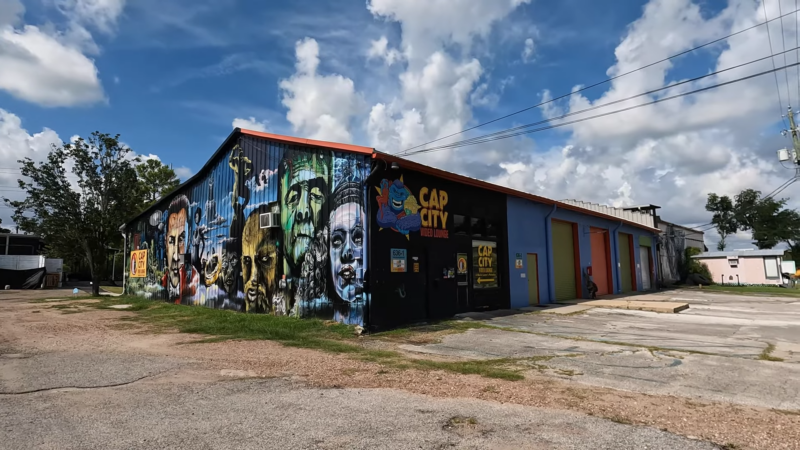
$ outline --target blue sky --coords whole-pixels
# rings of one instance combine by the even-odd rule
[[[41,141],[84,136],[95,130],[117,134],[139,154],[152,154],[177,168],[183,177],[198,171],[240,118],[275,133],[350,142],[395,152],[540,102],[548,92],[555,96],[692,47],[764,20],[760,2],[753,0],[631,0],[610,3],[591,0],[369,0],[266,2],[235,0],[202,1],[176,0],[0,0],[0,25],[8,45],[0,45],[0,60],[36,69],[24,80],[24,69],[0,79],[0,109],[6,114],[0,123],[0,149],[5,159],[41,153]],[[761,79],[699,99],[682,101],[664,108],[645,108],[610,119],[486,145],[420,156],[419,161],[554,198],[578,198],[607,204],[652,203],[664,205],[665,219],[687,224],[708,222],[703,200],[710,190],[732,194],[748,186],[768,190],[788,178],[772,155],[785,142],[778,136],[777,95],[772,79]],[[766,31],[759,29],[737,41],[730,41],[573,97],[466,134],[472,136],[538,120],[657,87],[767,54]],[[43,66],[25,66],[8,39],[30,32],[33,25],[57,47],[27,47]],[[783,40],[793,43],[797,29],[794,15],[785,24]],[[88,73],[58,74],[85,63],[97,69],[96,80]],[[799,99],[794,73],[780,103],[788,105],[788,93]],[[778,0],[765,0],[769,17],[777,16]],[[773,44],[781,51],[782,35],[773,22]],[[792,0],[782,0],[783,13],[794,9]],[[53,101],[40,92],[52,92]]]

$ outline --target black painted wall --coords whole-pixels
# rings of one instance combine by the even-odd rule
[[[509,308],[507,240],[506,231],[506,198],[503,194],[451,181],[412,170],[392,169],[379,160],[377,173],[370,177],[368,191],[370,230],[370,272],[371,302],[368,322],[371,329],[384,329],[411,323],[448,318],[459,312],[505,308]],[[474,278],[473,240],[494,241],[498,276],[497,288],[475,289]],[[393,271],[393,251],[405,251],[405,271]],[[458,276],[457,257],[459,253],[466,254],[468,275]],[[457,216],[461,216],[467,224],[456,225]],[[459,286],[457,281],[465,281],[467,286]]]

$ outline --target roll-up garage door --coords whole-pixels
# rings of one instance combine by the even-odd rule
[[[631,251],[631,235],[624,233],[619,233],[618,235],[619,249],[620,269],[621,288],[622,292],[632,292],[633,290],[632,270]]]
[[[608,230],[592,227],[590,230],[591,241],[592,263],[592,278],[597,286],[597,296],[611,294],[608,281],[608,256],[606,240]]]
[[[564,222],[552,221],[552,234],[554,269],[555,293],[557,301],[566,300],[571,300],[577,298],[576,287],[575,260],[573,224]]]

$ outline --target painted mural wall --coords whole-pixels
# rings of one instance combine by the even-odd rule
[[[369,172],[369,155],[282,144],[258,138],[242,136],[213,161],[208,173],[162,201],[126,229],[128,246],[127,293],[170,302],[247,312],[331,319],[345,323],[363,325],[369,301],[366,285],[368,219],[366,215],[367,195],[364,182]],[[276,227],[262,228],[260,215],[274,212]]]

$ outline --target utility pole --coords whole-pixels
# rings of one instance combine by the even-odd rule
[[[791,159],[795,165],[795,175],[794,180],[796,181],[800,176],[800,133],[798,133],[798,128],[795,119],[794,113],[790,105],[787,109],[787,115],[790,126],[790,130],[788,130],[792,135],[792,139],[793,147],[792,151],[785,149],[779,151],[779,159],[781,162]],[[782,134],[786,135],[788,131],[784,130]]]
[[[794,161],[796,165],[800,165],[800,138],[798,134],[797,126],[795,122],[794,114],[790,105],[787,110],[787,114],[790,125],[790,130],[792,135],[792,139],[794,152]]]

